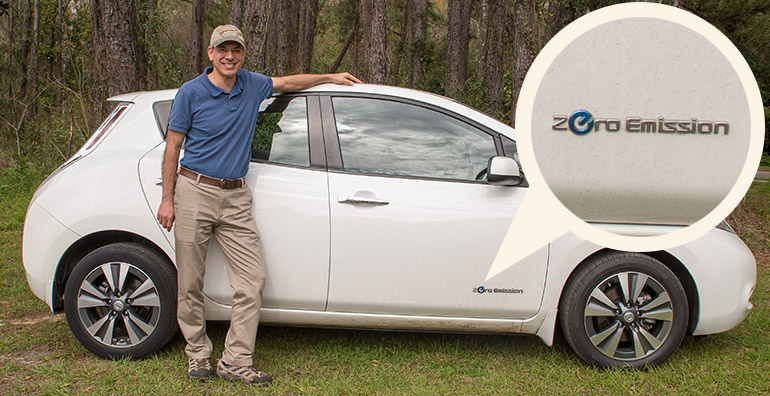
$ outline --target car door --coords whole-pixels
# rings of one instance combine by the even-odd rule
[[[291,96],[283,95],[263,101],[252,147],[252,160],[246,180],[253,193],[252,211],[261,235],[260,241],[267,274],[267,281],[263,296],[263,307],[321,310],[325,308],[328,283],[329,251],[329,214],[327,176],[319,118],[320,114],[317,96]],[[209,249],[203,292],[214,302],[225,305],[232,305],[233,290],[230,286],[222,251],[212,237]],[[159,181],[161,161],[165,144],[161,144],[143,158],[139,164],[140,176],[150,209],[156,214],[161,198],[161,186],[155,182]],[[167,238],[173,242],[173,233],[166,233]]]
[[[499,137],[479,124],[426,104],[381,97],[341,96],[322,97],[326,143],[329,156],[329,187],[331,214],[331,260],[328,311],[493,318],[526,318],[535,314],[540,306],[547,267],[547,246],[489,281],[485,278],[527,188],[492,186],[483,180],[488,158],[502,153]]]

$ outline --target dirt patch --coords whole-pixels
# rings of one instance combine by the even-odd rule
[[[3,373],[0,377],[0,393],[5,394],[10,394],[21,391],[24,392],[31,391],[35,384],[40,381],[39,375],[35,374],[33,368],[38,367],[43,362],[52,358],[53,354],[50,350],[38,349],[19,352],[16,352],[12,355],[0,355],[0,368],[3,368]]]
[[[65,316],[62,314],[53,314],[46,312],[41,313],[37,312],[25,314],[25,316],[20,318],[0,318],[0,327],[9,326],[23,326],[34,325],[42,323],[56,323],[65,321]]]
[[[11,364],[24,368],[25,367],[37,365],[41,361],[50,359],[55,353],[47,349],[35,349],[16,353],[11,356],[5,355],[0,355],[0,366]]]

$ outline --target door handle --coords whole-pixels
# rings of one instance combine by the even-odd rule
[[[355,204],[383,205],[387,205],[390,203],[386,200],[374,197],[347,196],[339,196],[337,199],[338,203]]]

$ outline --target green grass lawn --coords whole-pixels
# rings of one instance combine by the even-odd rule
[[[643,371],[593,368],[580,361],[560,338],[553,347],[547,347],[535,336],[468,335],[340,330],[262,326],[257,339],[255,366],[274,375],[275,382],[267,389],[252,389],[245,385],[217,380],[196,383],[186,379],[186,360],[183,340],[178,336],[161,352],[147,359],[114,361],[97,358],[82,347],[70,332],[62,314],[54,315],[28,290],[21,259],[21,241],[25,211],[35,186],[42,180],[41,176],[7,174],[0,179],[0,316],[0,394],[83,394],[146,395],[270,394],[287,395],[310,394],[335,395],[394,394],[412,395],[511,394],[596,394],[601,395],[634,394],[743,395],[770,394],[770,247],[770,183],[754,183],[746,198],[730,219],[758,259],[758,284],[752,300],[755,309],[740,326],[726,333],[705,337],[687,337],[678,351],[662,366]],[[211,323],[208,332],[215,346],[214,356],[220,355],[227,324]]]

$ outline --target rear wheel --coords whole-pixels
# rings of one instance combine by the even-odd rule
[[[130,357],[140,358],[152,353],[163,347],[177,331],[176,302],[177,279],[171,264],[163,256],[144,246],[133,243],[115,243],[100,248],[88,254],[75,267],[66,283],[64,300],[66,316],[69,326],[76,337],[86,348],[98,356],[111,358]]]
[[[616,252],[597,257],[580,268],[568,282],[560,303],[560,317],[562,330],[569,344],[581,358],[592,364],[602,366],[640,367],[659,364],[671,355],[683,339],[688,323],[688,302],[683,288],[673,272],[660,262],[648,256],[636,253]]]

